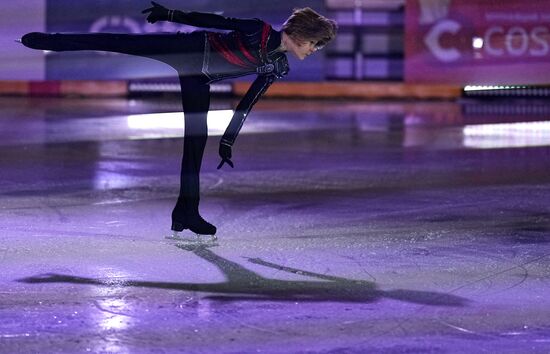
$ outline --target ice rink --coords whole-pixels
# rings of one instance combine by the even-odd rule
[[[482,353],[550,353],[550,141],[549,104],[523,101],[525,112],[509,101],[418,102],[262,101],[251,113],[233,151],[235,169],[216,170],[219,136],[231,113],[232,101],[213,101],[209,140],[203,163],[201,214],[218,228],[218,242],[198,244],[189,232],[186,243],[164,239],[170,232],[170,213],[177,198],[183,129],[179,103],[174,96],[139,99],[16,98],[0,97],[0,353]]]

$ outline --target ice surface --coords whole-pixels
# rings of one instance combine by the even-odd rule
[[[216,171],[218,138],[210,138],[203,164],[201,213],[218,227],[218,243],[179,242],[163,239],[169,234],[170,214],[176,195],[182,139],[150,137],[146,131],[132,132],[122,125],[124,115],[173,110],[178,104],[168,101],[0,99],[0,208],[0,352],[141,352],[250,353],[254,352],[361,353],[550,353],[550,209],[550,145],[493,149],[465,147],[462,125],[484,123],[463,115],[454,103],[392,104],[261,102],[249,118],[250,130],[239,137],[234,150],[235,169]],[[181,233],[188,241],[194,238],[192,233]]]

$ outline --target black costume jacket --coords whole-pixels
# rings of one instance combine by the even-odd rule
[[[216,32],[204,31],[204,52],[202,66],[202,73],[209,79],[209,83],[256,73],[258,76],[238,105],[231,121],[221,140],[222,144],[232,146],[246,118],[253,106],[277,78],[281,78],[288,73],[289,69],[287,58],[285,54],[277,50],[281,43],[281,32],[275,30],[268,24],[258,19],[241,19],[229,18],[214,14],[194,12],[185,12],[176,10],[172,19],[174,22],[181,23],[197,27],[209,28],[230,31],[228,32]]]

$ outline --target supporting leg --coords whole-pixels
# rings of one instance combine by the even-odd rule
[[[202,76],[196,77],[180,77],[181,88],[182,92],[182,104],[185,115],[185,124],[184,147],[182,162],[182,169],[180,191],[180,196],[189,199],[198,199],[200,187],[199,178],[203,155],[206,144],[208,134],[207,121],[207,116],[210,104],[210,87]]]
[[[210,88],[204,76],[181,76],[180,80],[182,92],[182,103],[185,114],[185,125],[184,148],[181,166],[180,191],[178,201],[172,213],[172,230],[181,231],[187,228],[196,233],[214,235],[216,231],[215,227],[207,222],[200,216],[198,208],[200,197],[200,171],[208,134],[207,125],[207,118],[210,102]]]

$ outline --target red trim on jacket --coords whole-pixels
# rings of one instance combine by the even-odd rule
[[[239,48],[239,49],[250,62],[256,65],[257,63],[258,65],[258,60],[252,55],[244,45],[242,41],[240,36],[237,36],[236,39],[237,44]]]
[[[228,47],[221,41],[216,33],[208,33],[208,39],[209,43],[213,46],[215,50],[219,52],[226,60],[232,64],[245,68],[249,68],[251,66],[246,64],[243,60],[230,51]]]
[[[211,32],[207,34],[208,36],[208,41],[217,52],[219,53],[231,64],[245,68],[250,68],[259,64],[258,59],[255,58],[246,47],[239,36],[236,37],[237,46],[250,63],[247,63],[229,49],[225,43],[221,40],[218,33]],[[266,63],[267,59],[267,44],[269,37],[271,26],[264,22],[262,30],[260,49],[261,61]]]
[[[269,38],[270,27],[271,26],[266,23],[265,22],[263,28],[262,32],[261,47],[262,60],[267,61],[267,42]]]

